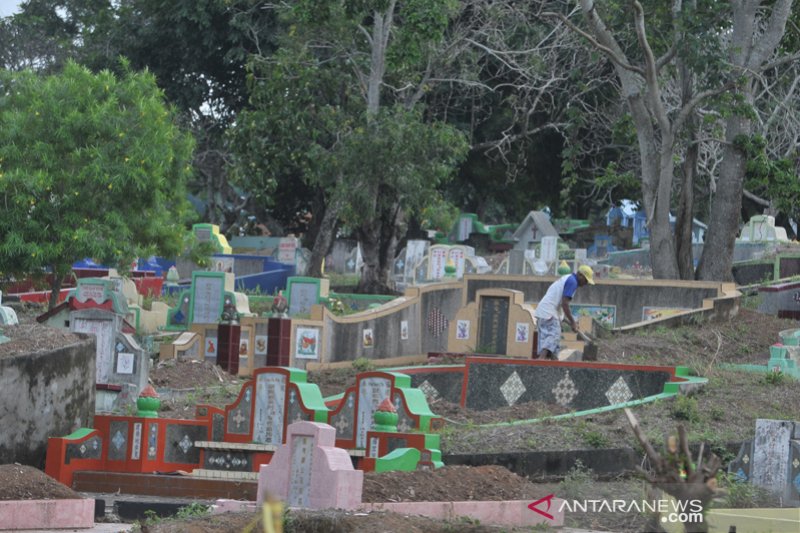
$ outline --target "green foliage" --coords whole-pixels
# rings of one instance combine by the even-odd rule
[[[763,377],[763,383],[768,385],[775,386],[779,386],[783,384],[787,379],[787,375],[778,369],[767,372]]]
[[[604,436],[601,432],[597,431],[588,431],[583,433],[582,437],[585,443],[593,448],[603,448],[608,446],[609,442],[608,438]]]
[[[734,140],[735,145],[741,149],[747,158],[745,180],[745,187],[749,190],[764,197],[771,199],[779,210],[791,217],[797,217],[800,213],[800,182],[797,178],[795,163],[792,158],[771,159],[766,152],[766,139],[758,134],[749,138],[741,136]]]
[[[158,253],[175,256],[181,251],[185,230],[183,223],[188,211],[184,185],[189,175],[192,140],[176,126],[151,73],[135,73],[122,61],[123,74],[119,77],[107,71],[96,74],[70,61],[59,75],[43,76],[30,71],[0,73],[0,169],[0,225],[6,230],[0,240],[0,271],[30,274],[46,267],[63,276],[74,261],[88,257],[114,265],[127,266],[134,257]]]
[[[560,484],[558,492],[559,497],[568,500],[579,500],[584,498],[590,494],[593,481],[592,471],[586,467],[580,460],[576,460],[575,464],[568,472]]]
[[[352,362],[352,366],[356,371],[361,372],[365,372],[374,370],[376,368],[374,362],[367,358],[363,357],[359,357]]]
[[[739,479],[733,474],[727,474],[721,471],[718,476],[719,483],[723,490],[725,508],[737,508],[741,509],[762,507],[770,505],[772,498],[768,491],[751,483]]]
[[[698,422],[700,419],[697,400],[693,397],[684,395],[679,395],[675,397],[671,412],[672,416],[676,419],[683,420],[693,423]]]
[[[201,517],[208,516],[210,512],[210,506],[194,502],[187,506],[180,507],[175,516],[178,519],[183,519]]]

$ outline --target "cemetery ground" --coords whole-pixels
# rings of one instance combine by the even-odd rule
[[[797,322],[755,313],[745,302],[738,315],[729,321],[697,323],[676,328],[652,327],[635,333],[606,335],[598,339],[598,361],[646,365],[683,365],[709,380],[707,385],[691,395],[640,406],[633,410],[649,439],[660,449],[666,433],[674,433],[678,423],[687,426],[690,444],[703,442],[726,462],[732,459],[739,442],[753,437],[757,418],[794,420],[800,408],[800,383],[787,377],[732,371],[721,365],[728,363],[766,364],[770,345],[779,341],[778,332],[797,327]],[[435,400],[430,409],[449,420],[442,432],[442,454],[457,454],[569,450],[586,450],[623,447],[640,449],[621,410],[573,419],[547,420],[546,416],[564,414],[564,408],[541,403],[525,404],[489,411],[476,412]],[[590,471],[576,466],[565,478],[527,480],[500,467],[447,466],[436,472],[369,473],[365,478],[364,501],[409,501],[438,500],[537,499],[552,493],[561,498],[642,499],[647,487],[630,471],[612,479],[599,479]],[[205,362],[172,361],[155,365],[149,379],[159,391],[164,391],[163,417],[192,418],[197,402],[223,406],[233,401],[243,381]],[[500,531],[496,528],[464,521],[455,523],[383,513],[348,513],[337,511],[306,511],[288,513],[286,531]],[[144,524],[142,531],[156,532],[177,531],[199,532],[241,531],[257,519],[250,513],[209,517],[195,517]],[[28,346],[27,351],[46,349],[65,341],[66,332],[44,331],[31,318],[35,313],[21,313],[20,329],[6,328],[11,341],[0,346],[0,358]],[[567,514],[566,526],[609,531],[650,531],[647,516],[601,513]],[[340,393],[355,383],[356,373],[370,368],[370,362],[360,361],[359,368],[309,372],[309,380],[319,386],[324,396]],[[774,504],[752,489],[743,490],[732,485],[720,494],[721,506],[749,507]],[[0,487],[12,487],[6,471],[0,469]],[[8,490],[0,490],[0,500],[25,496]],[[518,423],[529,419],[545,419],[534,423]],[[43,485],[40,489],[46,496],[49,489]],[[41,482],[30,476],[33,486]]]

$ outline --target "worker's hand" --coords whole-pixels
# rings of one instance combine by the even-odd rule
[[[579,332],[577,323],[574,320],[570,325],[573,332],[577,333]]]

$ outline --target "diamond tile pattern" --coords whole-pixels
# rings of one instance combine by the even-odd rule
[[[610,404],[617,404],[629,401],[633,396],[633,394],[624,378],[621,375],[606,392],[605,395],[609,401]]]
[[[188,435],[184,435],[182,440],[178,443],[178,446],[182,449],[184,454],[188,453],[188,450],[193,446],[193,442],[191,440]]]
[[[438,391],[427,379],[424,382],[420,384],[418,388],[423,391],[425,395],[427,400],[430,402],[437,400],[440,396]]]
[[[119,450],[125,443],[125,438],[120,431],[117,431],[112,439],[112,442],[117,450]]]
[[[564,377],[557,383],[555,388],[551,389],[556,401],[559,405],[566,406],[570,404],[579,391],[576,387],[574,382],[569,375],[569,371],[567,371]]]
[[[525,393],[527,389],[524,385],[520,377],[516,371],[514,371],[500,388],[501,391],[509,406],[514,405],[521,395]]]

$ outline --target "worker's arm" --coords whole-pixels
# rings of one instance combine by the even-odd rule
[[[572,314],[570,309],[570,305],[571,299],[567,297],[562,297],[562,308],[564,315],[570,326],[573,331],[577,333],[578,331],[578,327],[576,322]]]

